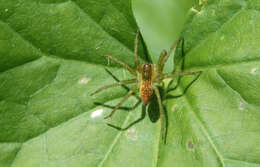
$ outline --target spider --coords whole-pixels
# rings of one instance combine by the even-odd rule
[[[91,94],[91,96],[104,90],[108,88],[114,87],[122,85],[131,84],[135,83],[135,86],[132,87],[127,94],[114,108],[110,114],[105,117],[105,119],[111,117],[120,106],[133,94],[135,90],[139,89],[141,100],[145,107],[152,97],[154,91],[157,99],[159,107],[161,127],[161,132],[162,140],[164,140],[165,133],[164,130],[164,114],[162,102],[159,90],[156,85],[160,83],[165,79],[170,78],[174,78],[185,75],[193,75],[201,72],[202,71],[190,72],[183,72],[172,74],[163,74],[164,65],[169,57],[176,46],[183,38],[176,40],[172,45],[168,53],[164,49],[161,53],[157,64],[149,64],[151,63],[140,64],[137,53],[138,47],[139,30],[137,30],[135,39],[134,48],[135,65],[137,70],[133,69],[128,65],[121,61],[110,55],[100,55],[109,58],[119,64],[124,68],[128,70],[128,71],[137,78],[133,79],[127,80],[122,81],[102,87],[97,90]]]

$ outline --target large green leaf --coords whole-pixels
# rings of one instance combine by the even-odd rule
[[[258,38],[260,34],[260,1],[255,0],[247,1],[239,0],[233,1],[209,0],[197,7],[197,11],[191,13],[183,32],[184,40],[184,70],[189,71],[203,70],[198,79],[189,87],[190,82],[194,81],[194,77],[186,77],[182,78],[179,91],[172,92],[173,96],[185,94],[179,98],[173,98],[166,101],[169,120],[169,124],[168,143],[167,147],[161,147],[159,154],[161,155],[158,164],[164,166],[168,166],[165,164],[179,164],[177,166],[230,166],[235,167],[256,166],[260,166],[260,105],[260,60],[260,39]],[[181,54],[180,52],[176,57],[175,62],[180,62]],[[179,65],[180,64],[176,64],[176,69]]]
[[[157,115],[154,120],[150,115],[126,131],[119,131],[107,126],[106,121],[123,127],[139,118],[144,110],[138,100],[133,96],[123,105],[125,109],[118,110],[110,120],[104,120],[103,116],[108,114],[111,110],[109,106],[96,105],[95,102],[104,103],[108,105],[115,106],[125,94],[126,90],[120,87],[107,90],[93,97],[88,96],[91,92],[104,85],[115,82],[105,68],[112,72],[115,77],[121,80],[131,78],[129,73],[111,61],[99,56],[101,54],[110,54],[133,66],[133,43],[137,27],[131,11],[131,1],[94,0],[82,1],[48,0],[0,0],[0,138],[0,166],[25,167],[45,166],[49,167],[68,166],[78,167],[85,166],[93,167],[98,166],[141,166],[145,167],[158,166],[218,166],[260,166],[260,132],[259,125],[260,115],[259,111],[260,93],[259,55],[260,15],[260,2],[256,0],[247,1],[239,0],[225,1],[215,0],[201,1],[199,5],[194,6],[197,12],[190,11],[183,31],[185,60],[183,70],[190,71],[203,70],[202,74],[187,90],[186,87],[194,80],[194,76],[182,78],[177,90],[170,93],[171,97],[163,100],[168,120],[167,145],[163,144],[160,137],[160,122]],[[179,49],[176,55],[175,63],[177,69],[182,55]],[[156,103],[154,100],[148,111],[154,113],[158,112]],[[148,46],[152,61],[157,60],[156,55]],[[139,55],[145,60],[145,54],[140,43]],[[148,27],[139,22],[144,33]],[[162,48],[158,47],[154,52],[159,53]],[[144,36],[145,42],[149,45],[149,39]],[[163,12],[157,14],[163,17]],[[172,41],[166,40],[167,45]],[[181,95],[178,99],[175,95]],[[140,17],[141,13],[135,16]]]

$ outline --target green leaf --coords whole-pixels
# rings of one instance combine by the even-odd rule
[[[174,41],[175,41],[179,38],[184,26],[186,19],[186,15],[191,6],[195,5],[197,0],[171,0],[173,1],[167,0],[133,0],[132,5],[133,3],[133,11],[135,15],[138,25],[144,38],[149,52],[153,61],[153,62],[157,62],[160,54],[163,49],[168,50]],[[173,62],[169,60],[166,64],[165,68],[167,72],[172,71]]]
[[[183,32],[184,40],[184,65],[183,69],[186,71],[194,71],[201,70],[203,71],[196,81],[188,87],[191,82],[194,81],[194,77],[183,77],[179,87],[184,94],[179,98],[173,98],[166,101],[169,120],[168,147],[161,147],[160,152],[159,166],[167,166],[164,164],[183,164],[175,166],[240,166],[260,166],[260,141],[259,125],[260,115],[259,111],[260,107],[259,85],[260,83],[260,51],[259,47],[260,41],[258,37],[260,34],[260,13],[259,9],[260,2],[255,0],[247,1],[238,0],[234,1],[219,1],[207,0],[201,7],[197,7],[198,12],[191,13]],[[182,54],[178,51],[176,60],[180,59]],[[176,91],[171,94],[176,96]]]
[[[175,166],[224,167],[235,166],[260,166],[259,138],[260,100],[260,62],[259,50],[260,20],[260,2],[256,0],[247,1],[243,0],[222,1],[218,0],[201,0],[199,4],[194,5],[192,10],[188,10],[194,2],[182,5],[183,0],[175,2],[164,0],[168,7],[166,11],[172,11],[170,5],[179,4],[181,9],[173,12],[156,12],[156,18],[163,18],[166,13],[168,18],[158,23],[158,27],[141,19],[143,13],[137,10],[137,1],[133,2],[136,17],[152,60],[155,63],[162,49],[167,49],[181,31],[184,38],[184,54],[178,49],[175,55],[175,67],[187,71],[203,70],[199,77],[191,76],[182,77],[178,89],[162,96],[168,119],[167,145],[162,143],[160,135],[160,122],[156,100],[152,100],[145,118],[126,131],[119,131],[106,125],[107,122],[124,127],[140,117],[145,110],[136,97],[132,96],[114,116],[107,120],[103,119],[128,91],[124,87],[111,88],[92,97],[88,95],[102,86],[116,82],[115,78],[122,80],[133,78],[127,71],[112,61],[98,55],[109,54],[134,67],[133,45],[137,27],[132,13],[130,0],[121,1],[91,0],[86,1],[70,0],[0,0],[0,167],[31,167],[46,166],[50,167],[65,166],[81,167],[110,166],[141,166],[145,167],[158,166],[162,167]],[[169,31],[162,27],[177,16],[181,17],[175,30]],[[139,42],[139,54],[143,61],[147,61],[143,45]],[[181,56],[185,56],[184,67],[180,68]],[[149,2],[152,7],[159,4],[155,0]],[[172,71],[172,65],[168,64],[166,71]],[[156,11],[162,11],[163,7],[159,5]],[[159,47],[155,44],[159,41],[163,41]],[[144,11],[150,6],[144,5]],[[175,25],[172,21],[169,28]],[[103,102],[107,105],[96,105]]]

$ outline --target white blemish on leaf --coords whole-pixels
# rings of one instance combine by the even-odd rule
[[[8,12],[8,9],[6,7],[5,12]]]
[[[257,72],[257,68],[253,68],[252,70],[251,68],[251,73],[254,74]]]
[[[91,118],[95,118],[96,117],[101,116],[104,110],[103,109],[99,109],[94,111],[91,113]]]
[[[245,104],[242,102],[240,102],[239,105],[239,109],[242,110],[245,108]]]
[[[127,130],[126,135],[127,137],[133,140],[136,140],[137,139],[136,130],[133,128],[129,128],[131,129]]]
[[[80,84],[85,84],[91,79],[84,77],[82,78],[77,82]]]
[[[104,41],[102,41],[98,43],[95,48],[97,50],[102,47],[100,46],[102,45]]]

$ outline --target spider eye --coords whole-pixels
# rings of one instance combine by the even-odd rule
[[[150,67],[152,65],[148,64],[144,64],[144,68],[146,68],[146,69]]]

